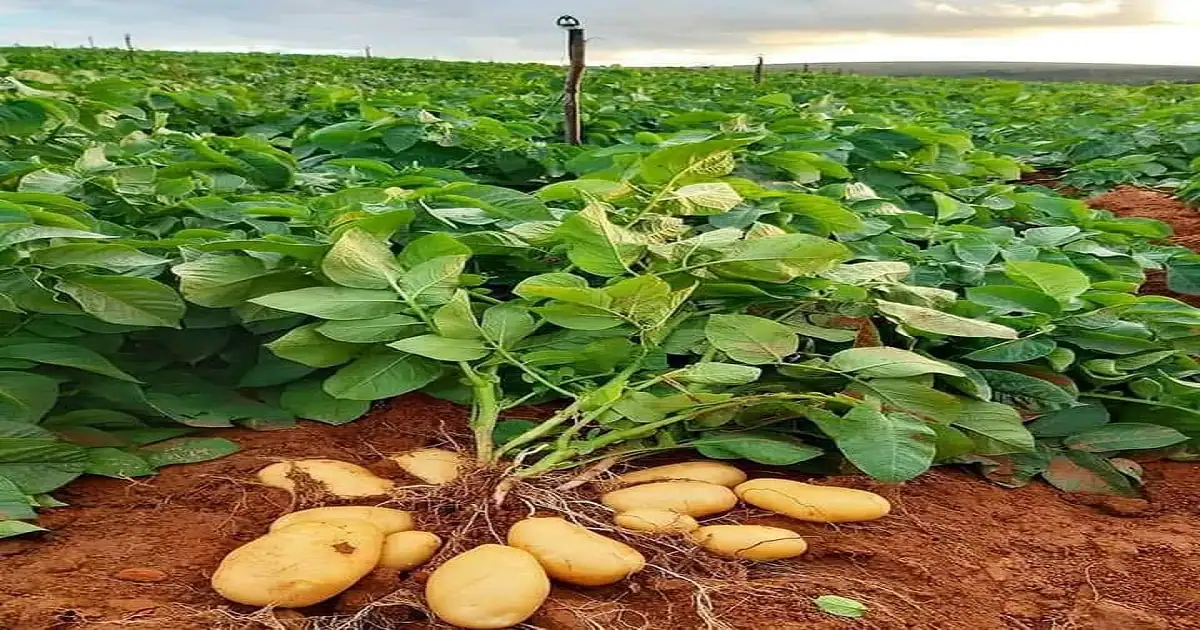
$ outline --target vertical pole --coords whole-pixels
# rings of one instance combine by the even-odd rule
[[[88,36],[88,40],[89,48],[93,48],[92,49],[96,48],[95,42],[93,36]]]
[[[367,45],[366,47],[365,45],[365,55],[366,59],[372,59],[371,46]]]
[[[131,63],[134,59],[134,50],[131,39],[131,34],[125,33],[124,39],[126,46],[128,54],[128,58]]]
[[[763,55],[759,55],[757,61],[755,68],[754,79],[755,84],[762,84],[764,77],[764,59]]]
[[[805,63],[803,67],[803,72],[807,74],[808,73],[810,73],[810,64],[806,63]]]
[[[559,26],[567,29],[569,68],[564,88],[564,111],[565,143],[579,146],[582,142],[582,128],[580,116],[580,104],[581,84],[586,65],[585,58],[586,47],[585,32],[579,21],[571,16],[561,16],[558,21]]]

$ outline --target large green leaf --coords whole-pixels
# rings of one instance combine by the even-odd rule
[[[85,449],[56,439],[5,437],[5,431],[0,431],[0,477],[8,479],[27,494],[38,494],[50,492],[73,480],[85,472],[87,465],[87,455]]]
[[[403,273],[386,241],[358,228],[353,228],[343,233],[323,259],[321,266],[322,272],[332,281],[342,286],[365,289],[386,289]]]
[[[391,341],[419,331],[424,325],[417,318],[401,314],[393,314],[369,319],[330,321],[320,324],[316,329],[320,334],[337,341],[365,344]]]
[[[869,347],[865,348],[853,348],[836,353],[829,360],[829,366],[840,371],[856,373],[860,376],[870,378],[900,378],[916,376],[924,374],[941,374],[950,376],[965,377],[965,372],[951,365],[910,351],[897,348],[881,347]]]
[[[936,433],[928,424],[913,416],[903,413],[882,413],[866,405],[857,405],[836,424],[836,430],[831,436],[848,460],[865,473],[878,480],[890,483],[897,483],[911,479],[926,471],[932,464],[936,449]]]
[[[1005,273],[1014,281],[1025,286],[1035,288],[1064,303],[1080,295],[1090,288],[1091,282],[1087,275],[1072,267],[1057,264],[1034,261],[1009,261],[1005,267]]]
[[[216,308],[237,306],[254,295],[255,281],[269,273],[261,260],[246,256],[209,255],[192,261],[174,266],[172,270],[180,279],[180,291],[187,300],[205,307]]]
[[[444,337],[437,335],[429,334],[406,338],[387,345],[403,352],[445,361],[470,361],[480,359],[488,355],[491,351],[481,340]]]
[[[705,336],[710,343],[736,361],[749,364],[763,364],[780,363],[799,349],[799,338],[792,329],[775,321],[749,315],[715,315],[710,317],[705,329]]]
[[[1130,423],[1113,423],[1068,436],[1062,442],[1069,448],[1097,453],[1116,451],[1163,448],[1188,441],[1188,437],[1172,428],[1152,424]]]
[[[611,222],[603,204],[593,203],[565,219],[555,232],[558,239],[567,244],[570,261],[586,272],[602,276],[617,276],[627,272],[632,264],[642,256],[647,247],[645,239],[640,235]]]
[[[878,300],[877,305],[881,312],[907,327],[920,332],[959,337],[978,337],[1008,339],[1017,339],[1018,333],[1012,328],[995,323],[962,317],[923,307]]]
[[[167,263],[167,259],[145,253],[131,246],[105,243],[80,243],[41,248],[30,253],[30,259],[36,264],[46,267],[56,268],[71,265],[76,265],[116,269],[123,269],[155,265]]]
[[[119,369],[103,356],[83,346],[60,343],[20,343],[11,345],[0,346],[0,358],[17,359],[52,365],[68,367],[100,374],[125,381],[138,382],[137,378]]]
[[[381,317],[395,313],[401,308],[400,297],[393,291],[358,289],[343,287],[310,287],[295,290],[269,294],[251,299],[252,303],[284,311],[300,313],[328,320],[354,320]]]
[[[360,351],[362,346],[356,344],[337,341],[321,334],[318,329],[322,324],[313,323],[295,328],[279,338],[265,345],[280,358],[314,368],[331,367],[345,363]]]
[[[185,310],[185,304],[176,292],[166,285],[147,278],[85,274],[74,274],[61,279],[55,288],[69,295],[88,313],[103,321],[118,324],[161,327],[178,327]]]
[[[421,388],[437,379],[442,373],[442,369],[437,363],[416,355],[390,350],[380,350],[364,356],[343,367],[323,382],[324,392],[336,398],[364,401],[372,401],[398,396]]]
[[[42,419],[54,405],[58,398],[59,393],[58,382],[45,376],[24,372],[0,371],[0,419],[19,422],[35,423]]]
[[[776,283],[786,283],[800,276],[813,275],[830,270],[849,257],[849,250],[843,245],[834,241],[806,234],[784,234],[747,240],[739,242],[725,252],[719,263],[711,265],[709,270],[726,277]]]
[[[407,299],[423,305],[434,306],[445,304],[451,300],[458,285],[458,278],[463,272],[468,256],[440,256],[421,263],[405,272],[399,280],[400,287]]]
[[[824,453],[821,449],[804,443],[793,437],[783,434],[760,431],[751,432],[725,432],[709,434],[691,443],[703,456],[721,459],[745,459],[759,464],[781,466],[791,465],[816,458]]]
[[[292,413],[298,418],[317,421],[333,425],[340,425],[353,421],[366,414],[370,407],[370,402],[365,400],[355,400],[333,397],[324,390],[320,380],[307,380],[288,384],[281,396],[280,403],[283,408]]]

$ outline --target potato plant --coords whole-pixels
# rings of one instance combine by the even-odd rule
[[[940,463],[974,463],[1000,484],[1020,485],[1039,475],[1063,488],[1133,495],[1140,469],[1125,453],[1191,459],[1200,424],[1195,336],[1200,311],[1172,298],[1137,295],[1148,270],[1166,269],[1176,291],[1200,293],[1195,254],[1161,244],[1170,229],[1157,221],[1121,218],[1016,182],[1026,168],[1014,155],[1046,162],[1050,155],[1011,147],[1027,130],[1011,120],[1028,107],[1009,86],[985,85],[990,102],[967,111],[954,95],[977,84],[797,75],[755,89],[738,73],[614,70],[596,73],[588,105],[589,143],[581,148],[558,144],[552,85],[557,72],[543,67],[393,62],[390,74],[331,59],[300,70],[279,56],[194,57],[233,65],[201,76],[173,55],[148,54],[122,72],[99,52],[11,52],[0,98],[0,497],[0,535],[30,532],[34,507],[53,504],[47,493],[84,473],[135,478],[164,465],[217,457],[237,448],[228,441],[183,435],[212,427],[283,428],[300,419],[339,424],[363,416],[371,402],[418,391],[468,405],[478,463],[507,467],[514,479],[671,449],[826,473],[854,468],[885,482],[903,482]],[[549,402],[559,411],[538,422],[513,416],[512,409]],[[931,86],[946,102],[939,110],[913,95]],[[1060,106],[1057,94],[1034,90],[1045,108]],[[335,78],[348,71],[358,87],[340,87]]]

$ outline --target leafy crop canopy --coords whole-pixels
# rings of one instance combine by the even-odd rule
[[[1136,493],[1137,469],[1128,451],[1191,458],[1200,428],[1199,310],[1171,298],[1138,295],[1148,271],[1165,269],[1173,290],[1200,293],[1200,256],[1162,243],[1170,229],[1151,219],[1122,219],[1016,180],[1034,165],[1066,168],[1066,183],[1088,190],[1118,183],[1155,183],[1195,194],[1196,102],[1182,85],[1141,89],[779,74],[764,91],[741,72],[595,69],[586,87],[586,146],[559,144],[555,69],[541,67],[328,58],[293,65],[288,58],[140,53],[134,62],[99,51],[8,50],[0,112],[0,532],[21,533],[45,494],[81,475],[142,476],[160,467],[226,455],[235,444],[187,434],[209,427],[282,428],[299,419],[338,424],[355,420],[374,401],[419,390],[470,406],[479,459],[523,461],[522,476],[622,456],[691,448],[707,456],[834,472],[851,465],[885,482],[904,482],[941,463],[976,463],[1001,484],[1020,485],[1039,475],[1062,487],[1123,494]],[[508,408],[552,401],[561,410],[543,422],[500,419]]]

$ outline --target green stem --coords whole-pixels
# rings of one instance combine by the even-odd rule
[[[493,435],[500,413],[500,409],[496,393],[496,366],[490,366],[481,374],[473,369],[467,362],[459,362],[458,366],[471,384],[473,395],[471,418],[470,424],[474,434],[478,461],[482,464],[491,463],[495,449]]]
[[[577,395],[572,392],[552,383],[531,367],[526,365],[502,347],[497,346],[496,351],[505,361],[520,369],[536,381],[546,387],[565,396],[573,398]]]

